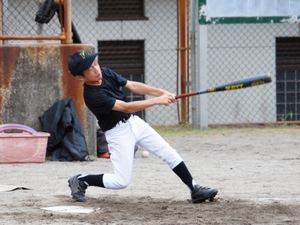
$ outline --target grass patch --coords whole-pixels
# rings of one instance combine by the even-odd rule
[[[276,126],[272,125],[268,126],[269,125],[257,126],[245,126],[241,127],[237,126],[232,126],[228,127],[224,126],[216,127],[210,127],[206,129],[198,129],[189,124],[182,124],[180,125],[165,125],[153,126],[153,127],[160,135],[165,136],[178,136],[199,135],[222,134],[226,134],[240,132],[245,132],[250,133],[248,132],[265,133],[270,133],[274,132],[278,133],[282,132],[283,133],[299,133],[300,136],[300,127],[297,125],[284,125]]]

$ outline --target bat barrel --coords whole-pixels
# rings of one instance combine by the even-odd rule
[[[208,93],[223,91],[227,91],[245,88],[250,87],[252,87],[265,84],[272,82],[272,80],[270,76],[268,75],[261,75],[259,76],[251,77],[238,80],[224,84],[214,87],[206,89],[207,90],[202,90],[195,92],[187,93],[180,95],[178,95],[177,94],[176,99],[193,96],[196,95]]]
[[[247,78],[242,79],[231,82],[213,88],[211,88],[215,90],[210,92],[222,91],[226,91],[244,88],[251,87],[264,84],[269,83],[272,81],[271,77],[268,75],[262,75],[258,76]]]

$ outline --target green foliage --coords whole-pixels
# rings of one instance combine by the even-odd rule
[[[293,113],[291,112],[286,115],[281,117],[281,121],[288,121],[289,117],[291,121],[293,117]]]

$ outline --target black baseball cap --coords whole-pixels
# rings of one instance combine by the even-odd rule
[[[68,66],[69,70],[73,76],[80,75],[82,75],[84,70],[88,69],[91,66],[95,59],[100,53],[100,52],[94,54],[90,54],[84,50],[79,50],[77,51],[71,55],[70,56],[68,60]]]

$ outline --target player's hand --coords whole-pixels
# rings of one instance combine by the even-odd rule
[[[171,103],[173,103],[177,101],[176,96],[175,94],[165,91],[165,95],[166,93],[169,97],[171,101]]]
[[[156,97],[156,104],[161,105],[169,106],[168,105],[175,102],[176,100],[174,95],[170,93],[166,93],[158,97]]]

